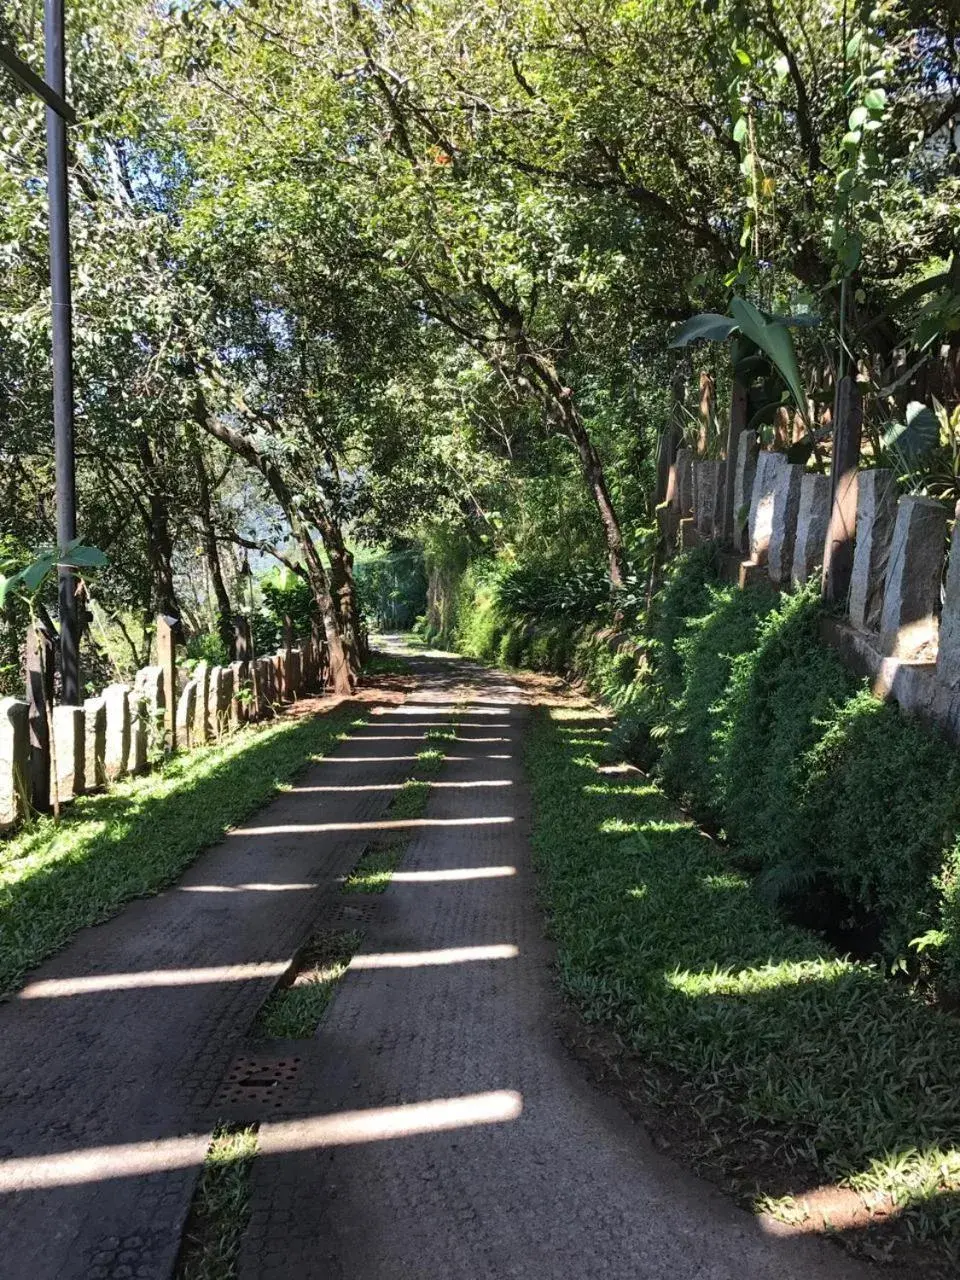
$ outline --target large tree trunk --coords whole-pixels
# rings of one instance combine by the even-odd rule
[[[288,520],[292,532],[304,556],[305,566],[323,626],[329,653],[332,686],[335,692],[349,696],[355,689],[356,675],[340,629],[339,621],[320,556],[294,500],[289,487],[272,460],[262,454],[247,437],[208,413],[202,399],[198,396],[195,413],[198,423],[210,434],[221,441],[263,475]]]
[[[564,387],[549,362],[521,342],[521,351],[527,366],[534,374],[537,388],[546,408],[560,429],[567,435],[577,450],[585,483],[596,505],[602,526],[607,553],[609,579],[613,588],[623,587],[627,568],[626,554],[620,523],[608,489],[602,461],[579,414],[570,388]]]
[[[345,545],[340,526],[320,506],[315,506],[308,514],[320,532],[330,564],[330,575],[332,592],[342,631],[353,661],[358,667],[365,656],[362,652],[362,629],[353,570],[353,557]]]
[[[192,460],[197,473],[198,493],[198,510],[201,527],[201,540],[216,602],[216,620],[217,630],[227,654],[233,658],[234,636],[231,602],[225,585],[211,510],[211,497],[209,481],[201,447],[190,432],[190,448]]]

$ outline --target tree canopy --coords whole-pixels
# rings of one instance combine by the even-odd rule
[[[282,563],[310,588],[343,689],[356,674],[361,624],[352,571],[355,547],[405,548],[411,541],[558,565],[604,564],[614,590],[644,575],[652,538],[657,442],[666,430],[686,431],[702,450],[720,438],[733,366],[723,344],[669,345],[685,320],[745,300],[767,317],[792,315],[799,390],[770,362],[760,369],[755,425],[792,439],[796,411],[812,431],[828,422],[838,368],[854,368],[866,388],[869,440],[921,401],[958,426],[960,22],[952,5],[841,0],[445,0],[367,5],[339,0],[78,0],[68,5],[69,94],[80,119],[70,134],[80,535],[110,557],[91,587],[104,622],[86,659],[143,660],[155,610],[182,615],[190,632],[231,637],[230,615],[243,606],[242,557]],[[14,565],[53,540],[50,330],[42,105],[0,77],[0,556]],[[35,66],[43,62],[37,5],[0,9],[0,37]],[[22,618],[7,617],[4,682],[14,688]]]

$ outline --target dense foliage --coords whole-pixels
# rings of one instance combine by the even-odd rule
[[[563,988],[589,1021],[615,1029],[619,1049],[610,1071],[623,1098],[679,1154],[733,1190],[743,1201],[811,1229],[828,1229],[875,1258],[905,1262],[905,1274],[952,1278],[960,1255],[960,1158],[957,1151],[960,1031],[954,1018],[918,1000],[872,965],[845,958],[817,936],[786,922],[756,897],[748,875],[674,807],[651,779],[610,768],[607,732],[590,707],[539,712],[525,748],[535,802],[534,845]],[[853,1228],[841,1194],[806,1213],[804,1197],[832,1183],[860,1192],[866,1205],[888,1204],[892,1213],[863,1209]],[[937,1253],[902,1260],[897,1246],[919,1239],[936,1242]]]
[[[512,576],[471,565],[461,580],[456,621],[449,639],[474,657],[579,675],[619,713],[612,744],[650,768],[702,823],[725,837],[743,869],[756,873],[757,896],[832,936],[837,945],[917,974],[932,965],[943,984],[960,989],[960,763],[945,741],[872,696],[818,639],[819,601],[811,589],[783,598],[762,586],[743,591],[718,580],[711,547],[679,558],[645,615],[617,614],[608,600],[589,622],[517,605]]]
[[[749,7],[738,0],[599,0],[365,5],[264,0],[79,0],[68,7],[69,92],[80,114],[71,141],[80,535],[111,557],[89,585],[94,601],[85,662],[134,668],[147,658],[154,612],[179,613],[191,634],[215,633],[229,650],[231,614],[246,607],[242,555],[278,558],[307,582],[332,647],[337,680],[356,671],[359,619],[350,544],[393,547],[412,537],[453,552],[550,566],[559,586],[601,572],[628,594],[648,578],[658,436],[668,427],[715,453],[723,442],[732,367],[722,346],[667,347],[676,325],[696,312],[746,305],[797,315],[795,372],[786,378],[755,358],[750,402],[758,422],[787,442],[799,418],[822,427],[840,364],[856,362],[868,398],[867,439],[875,453],[910,404],[942,402],[942,432],[956,428],[960,290],[956,267],[960,42],[954,6],[812,0]],[[43,107],[0,72],[0,418],[0,569],[22,563],[53,537]],[[0,6],[0,30],[21,56],[39,66],[42,40],[35,6]],[[0,679],[15,689],[24,618],[4,617]],[[958,457],[945,444],[913,484],[952,492]]]

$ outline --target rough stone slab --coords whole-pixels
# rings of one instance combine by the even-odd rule
[[[709,539],[722,535],[723,514],[724,480],[724,466],[721,461],[706,460],[694,464],[696,503],[696,528],[702,538]]]
[[[740,432],[737,441],[736,463],[734,475],[733,505],[732,509],[733,531],[732,539],[736,550],[749,555],[750,547],[749,517],[759,449],[756,432],[751,429]]]
[[[960,688],[960,522],[955,513],[955,520],[951,540],[942,613],[940,623],[937,662],[937,676],[941,683],[951,689]],[[960,511],[960,502],[956,507]]]
[[[945,552],[947,512],[942,504],[926,497],[907,496],[900,499],[891,546],[880,625],[880,648],[886,655],[906,659],[935,659],[937,644],[940,579]]]
[[[209,708],[210,684],[210,670],[207,662],[199,662],[194,670],[193,679],[196,688],[195,703],[195,710],[193,724],[193,744],[197,745],[206,742],[210,735]]]
[[[807,473],[802,476],[796,536],[791,574],[791,584],[796,587],[803,585],[823,563],[825,541],[829,524],[831,505],[831,482],[829,476],[816,473]]]
[[[800,501],[801,487],[804,471],[802,466],[784,461],[779,470],[774,496],[768,559],[768,571],[772,582],[780,586],[789,582],[792,568]]]
[[[130,698],[131,731],[130,754],[130,772],[136,774],[144,772],[147,766],[149,754],[151,717],[148,703],[134,691]]]
[[[145,706],[145,718],[148,752],[163,745],[164,738],[164,704],[163,671],[160,666],[150,666],[137,672],[134,683],[134,694]]]
[[[218,738],[231,730],[231,708],[233,701],[233,690],[234,674],[231,667],[219,668],[220,674],[216,700],[217,730]]]
[[[775,493],[782,469],[788,465],[784,455],[765,451],[758,454],[749,515],[749,543],[750,559],[756,564],[767,564],[772,531]]]
[[[84,705],[85,745],[85,791],[93,791],[106,785],[106,705],[104,696],[85,699]]]
[[[695,455],[693,450],[687,447],[682,447],[676,452],[677,495],[681,519],[693,517],[694,513],[693,464]]]
[[[248,705],[245,693],[247,682],[246,668],[247,664],[241,661],[231,663],[232,683],[232,693],[229,716],[231,729],[235,729],[245,722],[247,718]]]
[[[0,700],[0,830],[12,826],[22,819],[25,813],[28,788],[29,748],[28,716],[29,708],[26,702],[10,697]]]
[[[679,527],[679,532],[680,546],[682,550],[686,550],[695,548],[700,545],[700,541],[696,527],[696,522],[693,517],[681,519]]]
[[[207,704],[207,738],[216,740],[220,733],[219,714],[220,702],[222,697],[223,669],[219,666],[215,666],[210,669],[208,679]]]
[[[891,470],[876,468],[858,472],[857,483],[856,538],[853,559],[849,601],[849,617],[853,625],[864,630],[877,631],[880,626],[883,604],[884,588],[897,512],[898,497],[895,473]]]
[[[57,705],[52,709],[52,731],[53,747],[51,765],[51,805],[57,801],[62,805],[71,801],[85,789],[85,747],[84,708],[79,706]]]
[[[185,684],[178,699],[176,728],[178,749],[189,750],[194,744],[194,730],[196,713],[197,685],[196,681],[192,679]]]
[[[302,676],[303,668],[303,654],[299,648],[292,648],[289,657],[290,664],[289,675],[291,698],[298,698],[302,692],[303,680]]]
[[[271,682],[273,667],[266,657],[257,659],[256,663],[257,685],[257,701],[258,715],[262,717],[268,714],[272,705]]]
[[[103,697],[105,705],[105,740],[104,763],[107,782],[116,781],[127,773],[130,765],[131,747],[131,724],[130,691],[125,685],[117,683],[109,686],[104,690]]]

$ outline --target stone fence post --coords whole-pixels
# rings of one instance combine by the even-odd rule
[[[838,384],[835,403],[831,472],[832,504],[827,538],[825,543],[822,594],[825,600],[834,604],[844,604],[847,600],[852,572],[857,509],[858,469],[862,430],[862,397],[854,379],[846,375]]]
[[[124,684],[112,684],[104,690],[103,697],[105,708],[105,740],[104,763],[107,780],[112,782],[122,777],[129,771],[131,751],[131,728],[130,691]]]
[[[849,619],[856,628],[876,632],[880,626],[886,577],[893,534],[897,516],[897,492],[894,471],[878,468],[861,471],[857,479],[856,537],[849,595]]]
[[[776,485],[774,492],[770,539],[768,553],[768,574],[773,584],[780,585],[789,582],[792,569],[804,468],[800,465],[789,463],[784,455],[778,470]]]
[[[29,802],[29,752],[28,703],[8,696],[0,701],[0,831],[16,824],[26,815]]]
[[[880,624],[880,648],[889,656],[911,660],[933,660],[937,644],[940,580],[945,551],[947,512],[941,504],[927,497],[907,496],[900,499],[892,540]]]
[[[106,704],[104,696],[86,699],[83,706],[85,743],[84,790],[91,791],[104,787],[107,781],[106,770]]]
[[[796,537],[790,577],[793,587],[802,586],[823,563],[824,549],[830,514],[831,486],[829,476],[811,472],[802,475]]]

